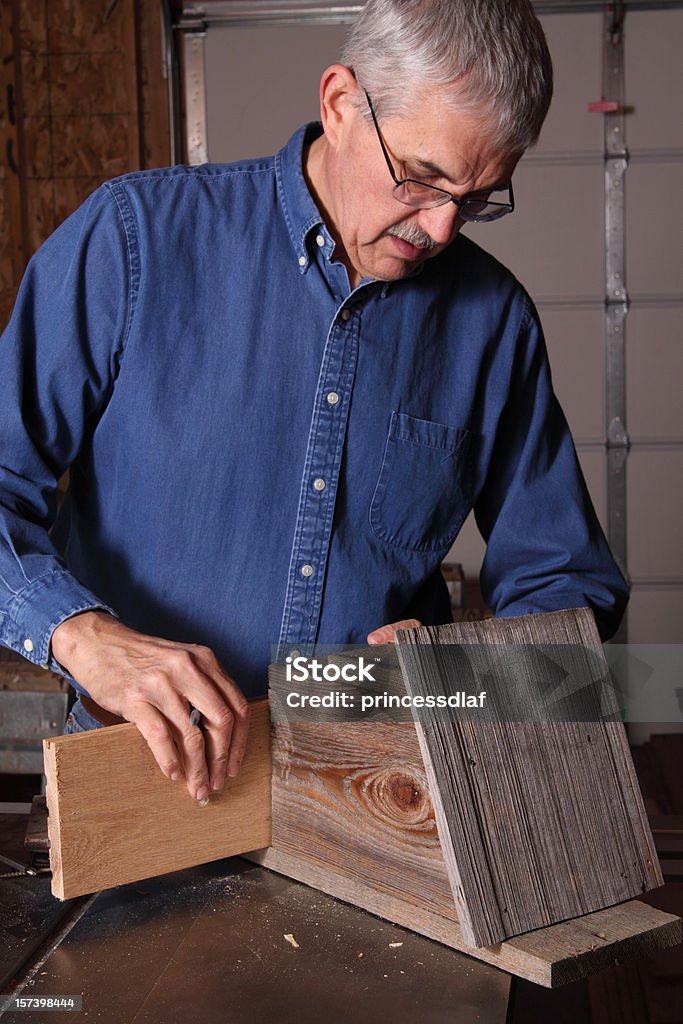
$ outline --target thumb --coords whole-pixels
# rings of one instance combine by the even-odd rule
[[[422,623],[416,619],[405,619],[394,623],[385,625],[375,630],[368,635],[367,640],[368,644],[374,645],[391,643],[395,642],[395,629],[419,627]]]

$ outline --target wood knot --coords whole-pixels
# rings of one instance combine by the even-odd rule
[[[418,805],[422,798],[422,794],[415,781],[411,776],[404,774],[396,773],[389,776],[387,783],[387,788],[392,799],[399,808],[406,811],[413,809]]]
[[[380,771],[367,781],[366,793],[377,814],[402,826],[415,826],[421,831],[435,827],[432,804],[425,779],[417,773],[399,769]]]

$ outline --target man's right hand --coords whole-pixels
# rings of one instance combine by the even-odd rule
[[[221,667],[212,651],[205,647],[178,643],[135,632],[104,611],[88,611],[67,619],[54,630],[51,643],[53,656],[91,696],[102,707],[135,724],[143,735],[165,776],[173,780],[185,778],[190,795],[200,801],[207,798],[210,790],[222,790],[226,777],[236,776],[245,753],[250,711],[248,702],[235,683]],[[202,728],[189,724],[190,705],[202,714]]]

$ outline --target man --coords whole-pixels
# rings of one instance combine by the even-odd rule
[[[247,737],[248,697],[264,691],[271,644],[386,642],[396,621],[445,622],[450,614],[439,566],[472,506],[487,544],[481,589],[497,615],[513,615],[589,604],[605,636],[616,627],[626,599],[626,585],[612,561],[582,480],[567,428],[553,395],[540,327],[529,299],[513,276],[458,232],[467,220],[491,220],[514,210],[512,175],[521,154],[537,138],[551,95],[551,69],[543,34],[527,0],[370,0],[354,28],[341,62],[324,71],[320,92],[322,124],[301,129],[276,157],[233,165],[140,172],[103,185],[42,247],[27,272],[8,331],[0,346],[1,640],[34,661],[64,671],[86,695],[76,713],[83,728],[120,716],[136,723],[168,778],[185,778],[192,797],[202,800],[238,770]],[[55,481],[71,466],[69,493],[55,520]],[[202,712],[202,731],[188,724],[190,706]]]

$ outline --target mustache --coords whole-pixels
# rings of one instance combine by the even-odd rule
[[[433,249],[439,244],[417,225],[412,223],[404,223],[395,225],[387,229],[386,234],[395,236],[419,248],[429,250]]]

